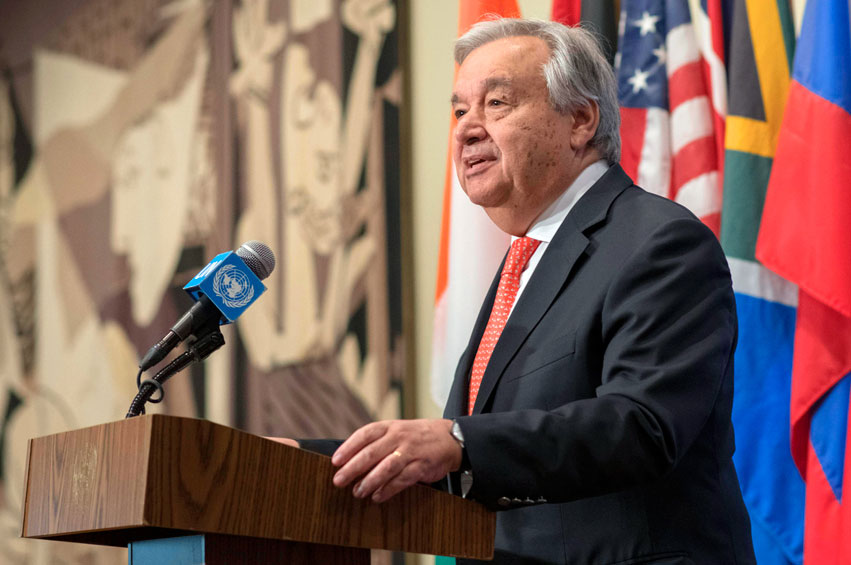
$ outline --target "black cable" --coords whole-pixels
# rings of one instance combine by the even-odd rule
[[[193,361],[193,356],[188,350],[173,360],[162,369],[151,379],[147,379],[139,384],[138,393],[132,401],[125,418],[137,416],[145,413],[145,405],[158,389],[161,393],[160,397],[154,403],[161,402],[164,397],[164,392],[162,384]]]
[[[154,400],[152,392],[151,398],[147,398],[147,402],[154,404],[160,403],[164,398],[164,393],[163,384],[153,379],[147,379],[141,383],[144,384],[148,384],[154,387],[155,391],[159,391],[160,396]]]
[[[224,338],[217,326],[214,330],[200,337],[190,344],[188,350],[183,353],[169,363],[151,379],[140,382],[142,371],[137,374],[137,381],[138,393],[131,403],[125,418],[137,416],[145,413],[145,406],[146,402],[157,403],[162,401],[164,397],[163,383],[193,362],[199,362],[224,345]],[[157,390],[161,395],[155,400],[150,399]]]

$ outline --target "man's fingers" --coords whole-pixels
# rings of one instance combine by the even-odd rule
[[[407,466],[397,475],[391,479],[383,486],[375,490],[372,496],[372,500],[377,503],[383,502],[389,499],[405,489],[419,482],[420,473],[417,469],[418,466],[416,462]]]
[[[395,450],[384,457],[353,489],[353,494],[359,498],[365,498],[371,496],[375,491],[380,489],[388,482],[397,476],[402,473],[409,461],[400,451]]]
[[[267,439],[296,448],[300,447],[298,442],[294,439],[281,437],[272,437],[266,436],[265,439]]]
[[[383,501],[403,489],[420,481],[432,482],[460,465],[461,449],[449,433],[451,422],[447,420],[417,420],[413,421],[389,421],[370,424],[355,432],[337,451],[331,461],[339,467],[333,479],[333,484],[340,488],[354,483],[353,492],[356,497],[363,498],[372,496],[375,501]]]
[[[370,444],[357,453],[338,470],[333,479],[334,486],[342,487],[359,477],[362,477],[368,473],[374,468],[382,464],[383,460],[393,453],[393,445],[383,438]]]
[[[332,458],[332,464],[339,467],[345,464],[356,454],[360,453],[365,447],[379,439],[387,432],[387,426],[385,422],[376,422],[367,425],[357,430],[337,449]]]
[[[366,474],[373,468],[381,463],[383,459],[393,452],[395,445],[390,438],[385,435],[374,441],[353,454],[340,468],[334,476],[333,481],[336,487],[341,487],[345,486],[355,479]]]

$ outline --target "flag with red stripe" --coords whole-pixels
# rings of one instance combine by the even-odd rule
[[[551,11],[551,20],[570,26],[579,25],[596,33],[599,39],[608,60],[612,64],[617,45],[617,0],[553,0]]]
[[[702,60],[703,71],[708,89],[712,110],[712,115],[719,176],[723,176],[723,167],[725,151],[725,121],[727,114],[727,83],[725,61],[725,41],[724,28],[725,16],[721,0],[701,0],[698,9],[692,11],[693,22],[696,29]]]
[[[847,146],[851,131],[851,15],[848,0],[808,1],[795,55],[792,80],[765,203],[756,254],[763,264],[800,287],[795,337],[790,414],[792,456],[806,484],[804,545],[804,563],[823,565],[851,563],[851,503],[844,501],[845,487],[851,487],[851,448],[848,444],[849,398],[851,391],[851,235],[846,227],[851,214],[851,196],[846,189],[851,170]]]
[[[551,19],[569,26],[574,26],[580,24],[582,14],[583,0],[553,0],[551,12]]]
[[[433,400],[441,407],[445,403],[457,363],[469,338],[479,308],[494,274],[509,245],[510,237],[495,226],[480,207],[471,204],[459,185],[451,157],[452,134],[456,123],[453,115],[451,119],[449,151],[444,191],[432,348],[431,387]],[[520,17],[516,0],[461,0],[459,8],[458,35],[462,35],[476,22],[489,15]]]
[[[698,40],[687,0],[624,0],[622,5],[618,51],[616,65],[622,120],[622,166],[638,184],[649,191],[668,197],[688,207],[718,234],[722,193],[723,118],[726,111],[723,62],[723,41],[711,34],[701,44]],[[701,10],[698,24],[714,33],[705,5]]]

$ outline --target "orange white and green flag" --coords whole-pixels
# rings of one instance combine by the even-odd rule
[[[488,287],[510,243],[510,237],[495,226],[481,208],[470,203],[459,184],[451,156],[452,137],[456,122],[453,115],[451,122],[443,202],[433,337],[431,377],[432,397],[439,406],[443,406],[447,398],[457,363],[467,343],[479,309]],[[495,16],[519,17],[520,13],[516,0],[460,0],[458,32],[462,36],[475,22]]]

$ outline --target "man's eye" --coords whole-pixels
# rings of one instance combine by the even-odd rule
[[[500,106],[504,104],[501,100],[495,99],[489,101],[489,106]]]
[[[454,114],[456,119],[459,119],[467,112],[463,110],[458,109],[460,110],[455,110]]]

